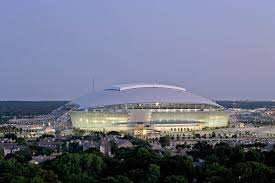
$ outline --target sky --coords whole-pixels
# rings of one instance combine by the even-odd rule
[[[141,82],[171,84],[183,87],[192,92],[216,100],[275,100],[275,0],[269,0],[229,0],[191,1],[176,0],[172,1],[124,0],[84,0],[80,1],[62,0],[31,0],[25,1],[0,1],[0,100],[70,100],[91,92],[93,77],[95,78],[95,89],[99,91],[111,85],[124,83]]]

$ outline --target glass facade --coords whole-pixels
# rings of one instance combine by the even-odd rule
[[[199,111],[195,112],[152,112],[151,120],[151,124],[155,124],[155,126],[161,126],[175,123],[173,124],[196,124],[194,123],[200,124],[203,126],[212,127],[216,127],[227,126],[228,120],[228,114],[224,111]]]
[[[103,112],[79,111],[75,111],[70,114],[73,126],[73,127],[83,129],[107,129],[120,124],[123,123],[127,124],[128,120],[128,112],[111,112],[113,111],[107,112]]]
[[[195,104],[189,103],[191,104],[185,103],[143,103],[141,104],[120,104],[114,105],[98,106],[94,108],[88,109],[91,110],[97,110],[101,109],[105,110],[112,109],[119,109],[123,110],[132,109],[195,109],[199,110],[208,109],[221,109],[217,106],[215,106],[207,104]]]
[[[147,103],[145,104],[122,104],[109,106],[105,106],[79,111],[75,111],[70,114],[73,126],[73,127],[86,130],[103,131],[121,131],[132,132],[135,128],[137,126],[143,125],[144,129],[155,130],[166,133],[175,133],[193,130],[199,130],[206,127],[223,127],[228,125],[229,116],[226,111],[219,107],[206,104],[194,104],[152,103]]]

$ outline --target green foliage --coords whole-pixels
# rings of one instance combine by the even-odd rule
[[[100,174],[105,165],[104,162],[100,156],[94,154],[82,153],[70,153],[62,156],[53,162],[52,167],[64,178],[69,176],[73,174],[78,174],[82,172],[85,172],[91,175],[95,175]]]
[[[55,136],[50,134],[44,134],[37,139],[39,140],[40,139],[51,138],[55,138]]]
[[[31,155],[31,151],[30,153],[29,149],[24,149],[26,150],[21,150],[13,154],[10,154],[5,157],[7,158],[11,157],[14,158],[19,162],[22,163],[28,163],[28,160],[29,162],[32,158]]]
[[[206,157],[212,154],[213,154],[213,147],[206,142],[207,141],[202,141],[201,143],[201,141],[197,143],[193,146],[193,158],[197,159],[198,158],[204,159]]]
[[[74,136],[81,137],[85,134],[85,131],[80,129],[74,128],[73,131]]]
[[[202,163],[194,167],[192,161],[186,156],[164,156],[156,152],[146,145],[147,142],[142,143],[138,140],[138,145],[130,149],[123,148],[117,149],[115,157],[107,157],[96,150],[92,149],[82,152],[71,153],[67,152],[53,160],[36,165],[28,163],[31,158],[32,152],[38,147],[27,148],[23,151],[16,152],[15,154],[4,157],[0,155],[0,182],[14,182],[23,183],[27,182],[64,183],[151,183],[179,183],[196,182],[217,183],[221,182],[228,183],[238,182],[242,183],[271,182],[275,177],[275,150],[268,152],[261,152],[256,150],[252,150],[245,152],[242,146],[231,146],[225,143],[221,143],[214,146],[210,145],[205,142],[200,142],[194,145],[192,155],[198,159],[203,159]]]
[[[149,171],[148,176],[152,183],[153,182],[158,182],[158,180],[160,176],[160,167],[155,164],[150,164],[149,169]]]
[[[258,150],[250,150],[246,153],[245,157],[246,161],[264,162],[262,161],[264,161],[264,154]]]
[[[189,178],[190,177],[191,177],[194,171],[194,170],[191,160],[184,156],[168,156],[170,157],[166,157],[162,158],[159,164],[161,172],[162,175],[166,177],[166,176],[175,175],[183,175]]]
[[[250,162],[243,163],[239,163],[235,165],[235,174],[238,175],[242,183],[243,182],[248,182],[246,183],[253,182],[257,182],[266,183],[270,182],[271,179],[272,181],[272,176],[274,176],[274,170],[261,163],[249,161]]]
[[[4,135],[4,138],[15,140],[17,139],[17,135],[13,133],[8,133]]]
[[[162,147],[165,147],[170,145],[170,137],[168,136],[163,136],[165,137],[160,137],[159,141]]]
[[[232,176],[232,174],[231,169],[229,169],[224,166],[217,163],[213,163],[206,166],[203,171],[204,176],[205,180],[205,182],[210,183],[219,183],[228,182],[228,183],[232,182],[232,183],[236,182],[236,177]]]
[[[0,126],[2,124],[6,124],[8,122],[8,118],[5,118],[0,115]]]
[[[26,145],[26,140],[23,138],[20,137],[16,139],[16,142],[20,145]]]
[[[262,148],[267,146],[267,144],[259,142],[257,142],[253,144],[244,144],[240,146],[248,148],[250,147],[254,147],[259,148],[257,147]]]
[[[2,126],[0,127],[0,131],[1,133],[10,134],[15,134],[19,132],[20,134],[22,131],[21,127],[20,129],[19,129],[14,126],[9,125],[7,126]]]
[[[119,175],[120,176],[113,177],[109,177],[109,176],[106,178],[104,178],[100,181],[103,183],[132,183],[132,181],[127,177]]]
[[[41,177],[37,176],[35,178],[34,176],[31,180],[31,183],[45,183],[45,182]]]
[[[122,135],[118,132],[116,131],[111,131],[107,133],[107,135],[120,136]]]
[[[95,183],[96,181],[93,176],[89,176],[88,174],[84,173],[74,173],[70,175],[68,175],[68,176],[64,178],[64,182],[77,183]]]
[[[35,155],[35,156],[40,155],[47,155],[47,156],[51,155],[54,151],[55,150],[45,147],[37,146],[35,145],[31,145],[33,146],[29,146],[31,153]]]
[[[48,114],[55,109],[59,108],[59,107],[64,105],[68,102],[66,101],[0,101],[0,116],[15,116],[20,117],[24,116],[41,115]]]
[[[146,147],[151,147],[151,146],[148,141],[136,138],[133,138],[129,141],[131,141],[133,145],[141,146]]]
[[[190,148],[191,146],[186,144],[186,143],[182,144],[178,144],[176,145],[176,149],[180,148],[184,148],[182,149],[186,148]]]
[[[187,179],[183,176],[179,176],[171,175],[173,176],[169,176],[165,177],[164,181],[162,182],[167,183],[188,183]]]
[[[218,104],[226,108],[235,108],[252,109],[261,108],[270,107],[270,108],[275,106],[275,102],[271,101],[217,101]]]

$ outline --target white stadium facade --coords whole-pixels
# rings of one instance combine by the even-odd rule
[[[93,93],[79,98],[71,102],[71,104],[77,105],[78,109],[70,113],[73,127],[76,128],[91,131],[102,131],[106,132],[113,131],[123,132],[141,136],[170,135],[179,135],[187,132],[209,128],[224,127],[228,125],[229,115],[220,105],[210,100],[193,94],[188,92],[183,88],[169,85],[153,84],[126,84],[124,85],[117,85],[106,89],[102,91]]]

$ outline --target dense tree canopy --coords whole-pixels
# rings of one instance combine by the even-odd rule
[[[41,115],[48,114],[54,110],[66,104],[68,102],[66,101],[0,101],[0,116],[15,116],[19,117],[27,115]]]
[[[108,157],[102,154],[97,150],[93,149],[83,152],[65,153],[53,160],[38,165],[30,164],[28,161],[32,158],[30,156],[32,149],[27,149],[5,157],[0,156],[0,182],[31,182],[54,183],[62,182],[75,183],[148,183],[176,183],[199,182],[217,183],[222,182],[235,182],[245,183],[256,182],[272,182],[275,177],[275,150],[268,152],[264,152],[253,150],[245,152],[242,146],[233,146],[223,143],[217,144],[215,147],[204,142],[197,143],[190,154],[195,162],[198,160],[204,159],[203,163],[195,164],[188,156],[172,156],[160,154],[160,152],[152,150],[145,141],[144,143],[139,142],[134,148],[123,148],[117,149],[115,157]]]

